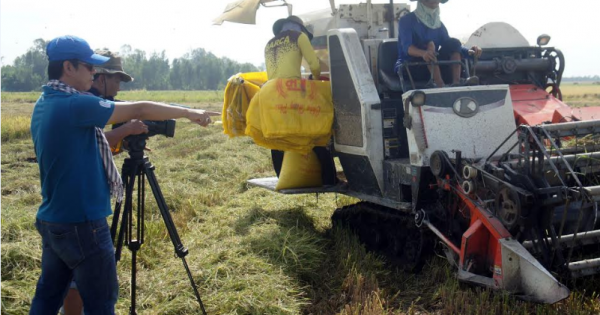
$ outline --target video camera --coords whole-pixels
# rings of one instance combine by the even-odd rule
[[[176,122],[177,121],[173,119],[159,121],[145,120],[142,122],[148,126],[148,133],[144,133],[136,135],[131,135],[124,138],[123,144],[123,148],[131,153],[132,152],[142,152],[144,149],[146,144],[146,140],[151,137],[157,135],[163,135],[167,137],[174,137]],[[115,129],[123,125],[125,123],[121,123],[117,124],[114,124],[112,129]]]
[[[148,133],[144,134],[136,135],[134,136],[144,136],[147,138],[151,137],[155,135],[163,135],[167,137],[174,137],[176,122],[173,118],[168,120],[159,121],[155,121],[147,120],[143,121],[148,127]]]

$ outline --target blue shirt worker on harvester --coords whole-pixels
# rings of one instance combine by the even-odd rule
[[[401,68],[402,64],[408,62],[436,62],[440,60],[451,60],[458,61],[468,56],[468,49],[464,47],[458,39],[450,37],[446,28],[440,19],[440,2],[445,3],[449,0],[410,0],[418,1],[416,10],[402,17],[399,22],[398,51],[398,60],[395,66],[395,71],[401,75],[406,75]],[[438,87],[444,87],[447,83],[458,86],[461,82],[460,78],[462,69],[460,64],[445,65],[417,66],[409,68],[414,81],[429,81],[433,71],[433,83]],[[476,57],[480,57],[482,50],[478,47],[473,45],[472,49]]]
[[[48,71],[49,82],[45,85],[32,113],[31,132],[40,172],[42,201],[37,213],[35,225],[42,238],[41,272],[29,314],[57,314],[72,280],[76,281],[87,314],[113,314],[118,294],[118,286],[114,251],[106,218],[111,213],[110,196],[121,199],[123,195],[122,180],[112,159],[112,155],[102,129],[108,123],[124,122],[133,119],[162,120],[184,117],[203,126],[210,124],[210,116],[221,114],[197,109],[188,109],[151,102],[115,102],[80,93],[90,89],[95,71],[93,66],[105,63],[109,58],[95,54],[85,40],[75,36],[63,36],[54,39],[47,44],[46,52],[49,60]]]

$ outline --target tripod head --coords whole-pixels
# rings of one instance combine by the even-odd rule
[[[129,136],[124,139],[124,146],[128,153],[131,159],[141,160],[144,156],[144,149],[146,146],[146,142],[149,137],[141,137],[138,135],[134,136]]]

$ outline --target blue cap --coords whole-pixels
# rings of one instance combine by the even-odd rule
[[[67,35],[53,39],[49,42],[46,48],[46,53],[50,61],[57,61],[75,59],[94,65],[99,65],[106,62],[111,58],[102,56],[93,52],[89,45],[84,39],[75,36]]]

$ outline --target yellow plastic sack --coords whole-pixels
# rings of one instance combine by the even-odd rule
[[[331,133],[333,118],[333,108],[330,83],[326,81],[320,81],[300,79],[274,79],[264,84],[258,96],[261,104],[261,122],[264,134],[266,138],[293,136],[320,137]]]
[[[291,151],[285,151],[281,171],[278,182],[275,189],[277,190],[294,188],[317,187],[322,186],[321,170],[321,166],[315,153],[311,150],[308,154],[304,155]]]
[[[261,85],[267,81],[267,72],[252,72],[250,73],[239,73],[231,77],[228,81],[225,91],[222,114],[222,118],[224,133],[231,137],[244,136],[246,127],[246,113],[249,107],[250,101],[259,90]]]
[[[333,106],[331,98],[330,85],[328,81],[321,81],[294,79],[275,79],[267,82],[251,101],[246,116],[246,127],[245,134],[253,138],[256,144],[269,148],[284,151],[293,151],[303,154],[308,154],[314,146],[326,146],[331,136],[333,119]]]

